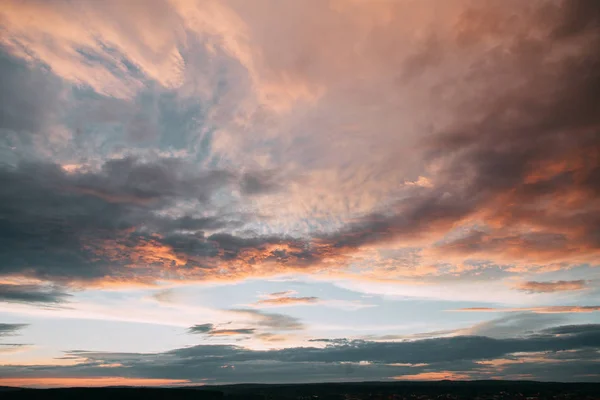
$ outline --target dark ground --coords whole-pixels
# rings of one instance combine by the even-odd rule
[[[0,399],[5,400],[51,399],[116,400],[120,399],[169,400],[191,399],[202,400],[222,399],[227,400],[292,400],[339,400],[386,399],[395,400],[492,399],[496,400],[507,399],[535,400],[542,399],[600,399],[600,383],[553,383],[501,381],[475,381],[471,382],[441,381],[437,382],[378,382],[273,385],[252,384],[175,388],[90,388],[36,389],[0,388]]]

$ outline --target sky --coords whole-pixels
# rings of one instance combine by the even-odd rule
[[[183,385],[384,380],[501,379],[600,381],[600,54],[600,2],[593,0],[229,0],[67,1],[1,0],[0,15],[0,385],[32,386]]]

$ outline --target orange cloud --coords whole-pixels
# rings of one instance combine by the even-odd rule
[[[260,333],[255,335],[256,338],[264,342],[271,343],[275,343],[284,342],[289,340],[296,337],[294,336],[296,335],[287,335],[277,334],[265,332],[266,333]]]
[[[283,305],[306,304],[314,304],[319,301],[319,297],[291,297],[286,296],[282,297],[277,297],[268,299],[260,300],[255,303],[258,305]]]
[[[177,87],[182,83],[183,59],[178,49],[178,41],[182,35],[173,27],[178,21],[177,15],[164,3],[157,2],[151,10],[140,3],[105,2],[101,5],[94,3],[80,3],[75,8],[62,3],[54,3],[19,1],[6,1],[0,11],[5,31],[2,41],[14,54],[29,60],[40,60],[50,66],[54,73],[71,82],[89,85],[100,93],[123,98],[130,97],[144,85],[141,81],[130,76],[122,80],[120,74],[126,74],[127,66],[120,57],[119,53],[147,75],[167,87]],[[99,57],[103,62],[89,63],[85,54]],[[115,49],[118,53],[107,51],[109,47]]]
[[[468,374],[459,372],[449,371],[438,371],[434,372],[424,372],[416,374],[408,375],[396,376],[392,378],[395,380],[427,381],[450,380],[468,380],[472,379]]]

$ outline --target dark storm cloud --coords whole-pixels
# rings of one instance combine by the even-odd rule
[[[182,200],[193,200],[208,205],[213,194],[221,188],[239,183],[234,174],[227,171],[192,172],[181,162],[169,158],[146,163],[132,158],[108,160],[99,171],[75,171],[69,174],[59,166],[51,163],[22,163],[16,166],[0,166],[0,274],[25,274],[45,279],[72,280],[101,277],[113,274],[118,278],[122,272],[118,265],[131,262],[131,252],[141,243],[145,245],[162,242],[176,251],[189,252],[193,256],[195,250],[205,257],[215,256],[222,252],[224,257],[234,251],[231,246],[242,245],[245,239],[240,239],[229,247],[225,236],[204,237],[203,230],[216,230],[243,225],[245,216],[233,214],[206,216],[187,215],[180,217],[159,216],[157,212]],[[104,251],[112,246],[117,248],[112,255]],[[262,239],[257,239],[248,246],[258,246]]]
[[[42,304],[49,305],[62,303],[67,301],[70,295],[55,287],[50,287],[38,285],[24,284],[25,285],[9,284],[0,284],[0,302],[11,302],[31,304]]]
[[[398,342],[376,342],[349,340],[329,341],[326,347],[302,347],[262,351],[227,345],[202,345],[153,354],[125,353],[106,353],[75,351],[68,353],[68,357],[82,358],[87,360],[79,365],[63,367],[46,367],[43,371],[32,367],[1,367],[0,372],[4,376],[36,377],[46,374],[53,376],[104,376],[107,370],[100,365],[119,364],[110,371],[117,375],[127,372],[127,376],[150,378],[174,378],[196,380],[209,378],[219,382],[283,382],[308,381],[385,379],[397,376],[440,371],[461,371],[474,378],[507,377],[517,374],[531,374],[532,379],[556,379],[558,370],[562,368],[562,380],[572,381],[580,379],[586,367],[592,367],[600,349],[600,325],[574,325],[550,328],[524,335],[496,339],[480,336],[462,336]],[[486,363],[495,360],[509,360],[505,365],[491,367]]]

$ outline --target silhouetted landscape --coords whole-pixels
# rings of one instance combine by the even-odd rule
[[[248,384],[175,388],[145,388],[123,387],[87,388],[32,389],[0,387],[0,397],[7,400],[38,399],[140,399],[148,400],[169,399],[177,400],[184,399],[209,400],[215,399],[242,400],[311,400],[315,399],[338,400],[388,399],[393,400],[466,399],[521,399],[532,400],[555,399],[600,399],[600,383],[554,383],[519,381],[439,381],[437,382],[378,382],[263,385],[259,384]]]

